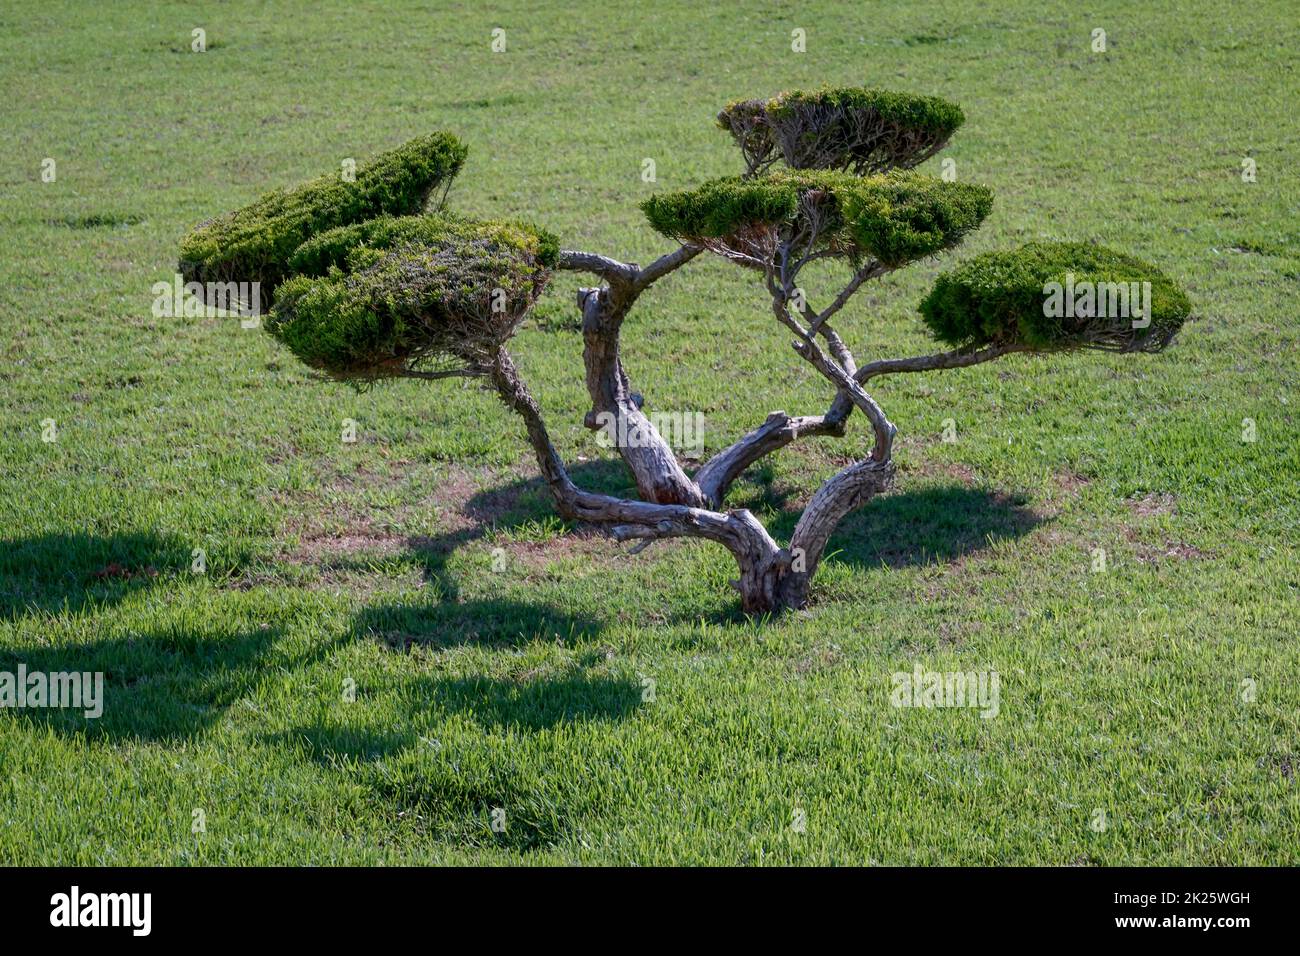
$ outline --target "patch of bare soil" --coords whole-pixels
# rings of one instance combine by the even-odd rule
[[[1166,493],[1150,493],[1141,497],[1130,499],[1126,503],[1132,513],[1140,517],[1165,516],[1177,514],[1177,506],[1176,499],[1173,495]]]
[[[587,556],[602,559],[615,555],[618,546],[608,537],[592,529],[583,528],[545,541],[502,541],[498,544],[513,561],[517,561],[527,569],[543,569],[555,561],[570,557]]]
[[[1137,541],[1131,533],[1127,536],[1135,542],[1137,559],[1143,563],[1157,565],[1166,560],[1190,560],[1211,557],[1209,553],[1186,543],[1175,541],[1165,538],[1161,544]]]
[[[393,553],[400,550],[406,539],[402,536],[387,532],[377,531],[367,528],[353,528],[341,534],[323,534],[300,538],[298,547],[282,555],[284,559],[297,564],[320,564],[334,558],[361,553]]]
[[[1055,473],[1056,483],[1064,493],[1071,497],[1076,497],[1091,483],[1090,479],[1070,469],[1065,469]]]
[[[277,562],[314,568],[322,585],[366,590],[366,578],[374,575],[365,566],[365,559],[415,551],[438,564],[463,545],[480,541],[495,528],[509,528],[532,510],[525,499],[541,487],[534,474],[523,465],[504,471],[451,466],[440,473],[436,481],[423,483],[431,489],[396,508],[385,509],[372,518],[354,505],[334,501],[328,511],[320,511],[321,490],[314,491],[311,504],[298,502],[301,519],[285,522],[284,535],[295,540],[277,555]],[[582,529],[542,541],[512,540],[506,535],[493,541],[492,547],[501,547],[508,561],[530,572],[570,556],[587,555],[605,560],[620,560],[619,549],[595,529]],[[336,477],[330,488],[341,491],[353,489],[359,482],[392,484],[409,480],[405,476],[360,474]],[[411,534],[400,530],[431,514],[438,515],[438,532],[431,534]],[[256,586],[277,578],[273,573],[231,582],[234,587]]]
[[[967,487],[974,487],[977,483],[977,475],[969,466],[961,462],[943,462],[931,459],[925,459],[915,473],[919,476],[928,478],[939,477],[951,479]]]

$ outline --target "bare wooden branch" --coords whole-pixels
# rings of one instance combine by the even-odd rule
[[[658,258],[645,269],[594,253],[566,250],[560,253],[559,268],[592,272],[607,281],[607,287],[579,289],[578,305],[583,314],[584,360],[588,390],[593,404],[583,423],[592,430],[607,428],[616,439],[616,447],[636,479],[639,494],[649,502],[702,507],[708,502],[677,462],[675,454],[642,410],[644,399],[633,391],[619,355],[619,335],[623,319],[642,291],[692,259],[702,251],[698,245],[686,244]]]
[[[671,252],[661,256],[642,270],[634,263],[625,263],[604,255],[576,250],[561,250],[557,266],[561,270],[591,272],[614,286],[626,287],[626,291],[638,294],[659,279],[674,271],[703,251],[701,246],[688,243]]]
[[[643,290],[654,282],[688,262],[704,250],[700,245],[684,244],[674,251],[660,257],[645,268],[638,271],[634,279],[634,283],[638,292]]]
[[[550,439],[537,405],[503,347],[492,370],[492,382],[504,403],[522,416],[543,476],[547,481],[562,515],[574,519],[611,526],[616,540],[700,537],[722,544],[731,552],[739,567],[742,604],[747,613],[756,613],[773,610],[776,606],[778,577],[772,571],[781,567],[780,550],[761,523],[747,509],[723,513],[677,504],[661,504],[629,500],[583,491],[574,485]]]
[[[777,319],[799,337],[793,344],[794,349],[843,392],[847,393],[849,400],[863,411],[871,425],[876,439],[872,454],[874,461],[885,462],[889,460],[896,430],[881,408],[839,363],[825,354],[818,345],[815,339],[801,323],[790,314],[786,304],[789,298],[788,291],[777,286],[774,275],[769,271],[768,285],[772,295],[772,307]]]
[[[956,350],[948,352],[902,359],[890,359],[873,361],[860,369],[854,377],[860,384],[880,375],[904,372],[916,372],[965,367],[989,361],[1011,353],[1033,351],[1032,347],[1022,344],[1011,344],[989,347],[978,350]]]
[[[864,504],[873,496],[886,490],[892,485],[895,469],[892,462],[869,459],[846,467],[822,485],[809,501],[792,534],[789,552],[793,558],[791,572],[782,579],[782,604],[793,607],[803,607],[807,604],[808,588],[833,531],[848,513]]]
[[[672,449],[657,431],[632,392],[628,378],[621,363],[619,348],[619,329],[631,302],[613,296],[608,288],[580,290],[580,298],[584,314],[583,329],[586,382],[593,405],[583,422],[591,430],[608,428],[615,438],[628,438],[616,442],[617,449],[636,479],[639,493],[645,500],[663,504],[673,503],[701,507],[707,503],[705,497],[680,466]]]
[[[962,349],[911,358],[876,360],[858,369],[853,377],[862,384],[880,375],[908,372],[919,372],[966,367],[996,359],[1008,354],[1035,351],[1028,346],[1021,344],[1010,344],[975,350]],[[852,410],[853,400],[841,390],[825,417],[844,419]]]
[[[630,283],[638,271],[636,265],[621,262],[610,257],[583,251],[561,250],[557,266],[561,270],[590,272],[611,283]]]
[[[720,506],[733,482],[755,462],[799,438],[822,435],[841,436],[844,432],[843,421],[832,422],[821,416],[789,416],[783,411],[773,411],[764,423],[712,457],[696,473],[693,479],[713,508]]]

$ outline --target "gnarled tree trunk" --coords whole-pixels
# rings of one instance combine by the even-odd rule
[[[746,614],[772,613],[808,606],[810,586],[833,531],[849,512],[891,487],[895,470],[892,460],[893,424],[862,386],[875,375],[963,366],[993,359],[1011,348],[876,361],[859,369],[851,352],[828,323],[861,283],[886,271],[878,262],[865,263],[838,299],[816,314],[795,293],[794,274],[783,254],[765,267],[775,317],[796,335],[793,349],[835,387],[836,397],[824,416],[793,416],[772,412],[762,424],[712,457],[690,478],[644,412],[620,360],[619,337],[622,323],[639,294],[649,285],[694,257],[701,249],[687,244],[644,269],[587,252],[561,252],[560,268],[592,272],[605,280],[605,286],[580,289],[577,300],[583,315],[584,363],[592,408],[585,417],[587,428],[611,428],[619,439],[614,444],[635,478],[641,501],[584,492],[573,483],[550,440],[537,405],[503,347],[488,375],[502,400],[524,419],[530,442],[562,516],[605,526],[616,541],[637,541],[634,553],[665,537],[699,537],[724,545],[736,561],[739,574],[733,582]],[[857,408],[870,423],[874,439],[868,457],[841,470],[813,494],[795,528],[788,549],[779,546],[749,510],[719,510],[730,486],[751,464],[804,436],[843,436],[847,417]]]

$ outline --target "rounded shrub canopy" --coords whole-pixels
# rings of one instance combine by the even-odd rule
[[[374,232],[334,230],[305,245],[301,252],[315,262],[334,257],[322,275],[298,275],[281,284],[265,328],[307,365],[358,383],[420,371],[481,371],[494,359],[500,346],[514,333],[549,279],[555,241],[550,235],[522,224],[479,223],[463,219],[436,221],[412,223],[390,220],[363,224]],[[366,242],[385,230],[394,236],[390,248]],[[428,230],[424,239],[394,234],[418,227]]]
[[[965,120],[959,106],[940,98],[867,88],[825,88],[812,91],[791,90],[768,100],[757,99],[733,101],[718,114],[718,126],[730,133],[744,156],[749,173],[760,172],[779,160],[794,169],[825,169],[849,171],[859,175],[911,168],[940,150]]]
[[[856,259],[870,257],[888,266],[898,266],[952,247],[984,220],[992,206],[992,191],[979,185],[951,182],[910,172],[895,172],[865,178],[831,171],[783,171],[751,179],[735,177],[710,181],[698,188],[653,196],[641,205],[651,226],[661,233],[680,241],[695,242],[720,251],[759,248],[766,236],[770,249],[781,230],[815,247]]]
[[[981,254],[940,277],[919,307],[925,323],[938,339],[953,346],[975,348],[993,345],[1023,345],[1033,349],[1089,348],[1116,351],[1158,351],[1166,346],[1191,313],[1188,297],[1157,267],[1133,256],[1088,243],[1032,242],[1014,250]]]
[[[275,286],[289,274],[288,259],[297,247],[316,232],[385,214],[404,215],[422,210],[434,189],[448,186],[464,162],[468,149],[449,133],[434,132],[357,166],[354,181],[345,181],[339,173],[330,174],[294,188],[270,192],[249,205],[203,223],[181,241],[179,270],[188,282],[260,282],[264,304],[269,302]]]
[[[559,257],[559,242],[553,234],[524,223],[509,221],[481,221],[465,218],[446,211],[437,214],[399,217],[385,216],[328,230],[303,243],[291,256],[288,263],[291,273],[324,277],[332,267],[350,273],[378,261],[385,251],[406,243],[437,245],[459,240],[511,247],[530,255],[541,265],[549,269],[554,268]]]

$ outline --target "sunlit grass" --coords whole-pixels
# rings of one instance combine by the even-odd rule
[[[38,710],[0,712],[0,863],[1297,863],[1299,430],[1296,414],[1297,177],[1294,81],[1300,26],[1280,1],[1212,26],[1191,1],[1145,13],[1126,3],[905,4],[705,5],[663,1],[618,18],[565,6],[326,2],[297,17],[242,0],[206,8],[16,2],[0,11],[0,70],[10,91],[0,134],[0,669],[103,670],[108,692],[102,719]],[[179,236],[202,219],[433,129],[449,128],[471,146],[450,204],[469,215],[530,217],[575,246],[645,263],[665,248],[636,211],[645,196],[741,169],[713,115],[729,99],[824,83],[868,83],[950,98],[969,118],[947,151],[961,178],[994,188],[994,213],[951,259],[1035,239],[1098,241],[1149,258],[1192,295],[1196,318],[1163,356],[1016,358],[966,371],[882,380],[875,392],[898,426],[899,487],[846,521],[818,578],[814,608],[770,623],[742,619],[721,548],[673,542],[636,555],[558,524],[525,452],[519,422],[473,385],[404,383],[359,394],[315,379],[267,336],[230,318],[154,319],[150,285],[173,277]],[[704,412],[708,449],[717,449],[776,409],[818,414],[831,397],[797,362],[752,276],[702,258],[650,291],[624,327],[624,361],[651,410]],[[594,490],[630,492],[630,478],[580,423],[587,406],[573,291],[590,278],[561,275],[512,347],[578,480]],[[862,292],[838,323],[861,359],[932,351],[915,306],[945,262],[922,262]],[[811,490],[867,442],[860,421],[845,440],[817,439],[769,458],[731,493],[784,537]],[[922,668],[1000,673],[1000,713],[890,707],[891,674]],[[189,53],[192,28],[206,29],[208,52]],[[808,53],[790,52],[793,28],[807,29]],[[1107,29],[1108,53],[1089,51],[1095,27]],[[494,27],[507,30],[507,52],[490,52]],[[343,419],[357,421],[358,442],[340,442]],[[658,183],[641,181],[643,159],[655,158]],[[1257,160],[1257,183],[1240,178],[1244,157]]]

